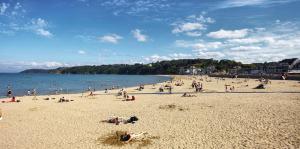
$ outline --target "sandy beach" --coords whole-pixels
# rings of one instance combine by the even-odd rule
[[[266,85],[266,89],[252,89],[259,84],[258,80],[252,79],[221,79],[205,77],[200,81],[200,77],[182,76],[174,76],[173,87],[172,94],[166,94],[167,90],[160,95],[157,88],[168,83],[152,85],[146,85],[144,90],[140,91],[135,89],[138,87],[126,88],[127,93],[136,97],[136,101],[122,101],[123,97],[117,97],[116,93],[120,90],[109,90],[107,94],[102,91],[95,92],[96,96],[87,96],[88,93],[81,94],[49,95],[38,96],[35,101],[32,96],[16,97],[22,102],[16,103],[0,103],[4,119],[0,120],[0,149],[29,149],[58,148],[63,149],[76,148],[80,149],[95,148],[189,148],[300,148],[300,82],[287,80],[271,80],[270,84]],[[145,136],[137,141],[121,144],[109,142],[108,137],[118,131],[125,131],[137,133],[142,132],[148,132]],[[134,115],[140,119],[134,124],[122,124],[118,125],[101,122],[111,116],[129,117]],[[191,86],[193,80],[203,82],[204,91],[197,93]],[[225,92],[225,84],[236,87],[233,92]],[[184,92],[188,92],[197,97],[181,97]],[[60,97],[75,101],[58,103]],[[183,81],[185,85],[179,86],[174,85],[179,80]]]

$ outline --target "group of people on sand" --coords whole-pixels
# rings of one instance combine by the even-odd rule
[[[135,96],[131,95],[133,96],[130,97],[127,92],[123,87],[117,94],[117,96],[123,96],[124,100],[122,101],[135,101],[136,100]]]
[[[197,83],[195,80],[192,82],[192,88],[195,88],[196,92],[201,92],[203,89],[203,84],[200,82]]]
[[[106,120],[100,121],[102,122],[111,123],[116,125],[123,124],[132,124],[136,123],[139,119],[135,116],[132,116],[128,118],[118,117],[111,117]],[[116,134],[119,138],[119,141],[124,142],[128,142],[134,139],[138,139],[138,138],[142,137],[147,134],[147,132],[135,133],[129,133],[126,131],[121,134],[118,134],[121,132],[116,132]]]
[[[171,93],[172,95],[172,90],[173,88],[171,84],[169,83],[166,84],[159,87],[159,92],[164,92],[165,89],[167,89],[170,95]]]
[[[36,96],[37,94],[37,93],[36,89],[31,89],[33,90],[27,90],[27,96]]]

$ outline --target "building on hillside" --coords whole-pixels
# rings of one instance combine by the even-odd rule
[[[238,74],[260,75],[265,74],[280,74],[292,72],[299,72],[300,70],[300,60],[296,58],[292,58],[294,59],[286,59],[278,62],[262,63],[258,63],[254,64],[257,66],[254,68],[245,68],[238,70]],[[233,69],[232,71],[234,72]]]
[[[211,74],[216,71],[216,70],[215,66],[209,66],[205,68],[198,68],[194,66],[190,66],[192,67],[186,67],[188,68],[182,67],[179,69],[179,74],[194,75],[198,75]]]
[[[228,70],[228,73],[231,75],[236,75],[240,73],[238,72],[242,69],[241,66],[236,66],[233,68]]]

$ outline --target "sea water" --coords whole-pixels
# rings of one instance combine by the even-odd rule
[[[170,80],[170,77],[165,76],[143,75],[91,75],[69,74],[33,74],[11,73],[0,73],[0,98],[5,97],[7,92],[8,88],[12,89],[14,96],[19,96],[26,95],[28,90],[33,91],[31,90],[36,89],[38,95],[43,95],[47,94],[64,93],[77,93],[85,91],[89,88],[93,90],[101,90],[108,89],[113,87],[120,87],[118,88],[136,86],[140,84],[152,84]]]

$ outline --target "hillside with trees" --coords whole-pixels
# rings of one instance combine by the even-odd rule
[[[248,69],[253,69],[259,66],[266,66],[270,64],[277,63],[275,62],[264,63],[242,64],[241,62],[237,62],[232,60],[224,60],[202,59],[182,59],[178,60],[162,61],[153,63],[145,64],[121,64],[103,65],[95,66],[97,65],[89,66],[85,66],[63,67],[55,69],[46,70],[40,69],[32,69],[23,71],[20,73],[44,73],[67,74],[123,74],[136,75],[140,75],[171,74],[180,74],[180,69],[186,69],[192,67],[205,69],[205,68],[213,66],[215,68],[214,72],[228,72],[230,69],[238,67]],[[293,59],[282,60],[284,61],[288,61]]]

